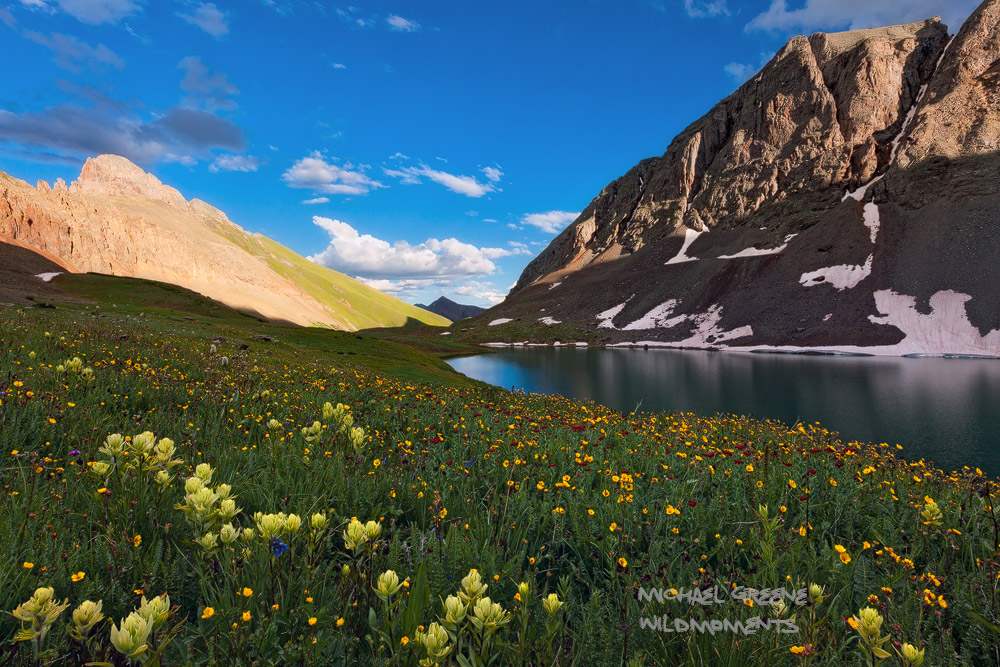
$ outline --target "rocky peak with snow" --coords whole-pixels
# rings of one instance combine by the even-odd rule
[[[1000,0],[988,0],[953,37],[938,18],[905,25],[793,38],[758,74],[678,135],[661,157],[649,158],[603,189],[577,219],[528,265],[507,301],[487,314],[527,317],[529,309],[600,330],[608,342],[645,340],[695,345],[890,347],[897,352],[989,352],[990,331],[1000,328],[1000,298],[985,284],[1000,255],[1000,187]],[[965,311],[968,325],[963,341],[935,338],[946,317]]]

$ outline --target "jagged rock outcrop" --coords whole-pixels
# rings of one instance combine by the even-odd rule
[[[70,272],[95,272],[157,280],[180,285],[239,309],[298,324],[327,326],[344,329],[401,325],[411,319],[438,324],[447,323],[442,318],[395,299],[345,276],[312,263],[266,238],[248,234],[215,207],[196,199],[187,202],[181,194],[121,156],[105,155],[87,160],[78,179],[67,187],[60,178],[52,188],[42,181],[35,187],[0,172],[0,241],[29,248],[53,260]]]
[[[78,179],[71,184],[69,191],[73,194],[98,198],[115,199],[136,196],[155,201],[160,201],[180,209],[187,208],[188,203],[178,190],[163,184],[154,176],[146,172],[125,158],[114,155],[103,155],[96,158],[91,158],[86,161]]]
[[[953,40],[938,18],[912,24],[793,38],[762,71],[676,137],[662,156],[645,160],[603,190],[568,228],[526,268],[507,300],[487,317],[525,317],[535,313],[601,330],[606,342],[645,340],[704,347],[718,345],[871,348],[890,353],[971,353],[1000,355],[988,333],[1000,327],[1000,300],[986,282],[1000,255],[1000,190],[1000,0],[989,0],[976,11]],[[948,336],[933,329],[944,324],[945,302],[962,302],[969,327]]]

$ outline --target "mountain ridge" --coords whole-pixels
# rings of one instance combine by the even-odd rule
[[[40,180],[35,187],[0,171],[0,240],[36,251],[72,272],[92,272],[151,279],[183,286],[239,309],[306,326],[314,325],[351,330],[376,326],[399,326],[415,321],[438,325],[448,324],[445,319],[384,294],[360,282],[315,264],[265,236],[249,234],[216,207],[195,198],[188,202],[181,193],[121,156],[105,155],[87,159],[79,178],[68,186],[60,178],[52,185]]]
[[[740,347],[746,349],[814,349],[826,347],[891,354],[950,353],[999,354],[1000,302],[984,277],[1000,255],[997,227],[1000,202],[995,177],[1000,161],[1000,65],[1000,0],[983,2],[953,39],[939,19],[877,29],[795,37],[753,78],[680,133],[662,156],[645,159],[602,190],[574,222],[526,267],[507,300],[487,313],[490,320],[534,318],[574,323],[610,344],[647,343],[689,347]]]
[[[446,297],[442,296],[427,305],[421,304],[416,304],[416,306],[437,314],[454,322],[458,320],[473,317],[485,312],[486,308],[473,305],[460,304]]]

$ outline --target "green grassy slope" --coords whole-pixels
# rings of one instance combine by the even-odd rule
[[[64,274],[53,279],[53,286],[72,296],[94,302],[90,304],[60,304],[61,310],[98,312],[109,318],[131,318],[142,321],[144,327],[168,336],[202,335],[207,338],[224,335],[230,343],[245,344],[258,349],[265,346],[269,355],[291,361],[334,359],[340,364],[357,365],[407,380],[425,382],[429,380],[452,387],[479,384],[454,372],[441,360],[409,346],[357,333],[273,322],[239,311],[187,289],[172,284],[142,279],[93,274]]]
[[[57,303],[55,308],[0,307],[0,605],[1,665],[218,665],[522,666],[605,667],[609,665],[836,667],[879,664],[870,648],[911,655],[881,662],[885,667],[927,665],[995,665],[999,613],[997,484],[973,468],[945,475],[924,461],[902,461],[888,447],[846,443],[818,425],[789,425],[724,415],[621,413],[588,402],[511,392],[466,380],[432,357],[369,335],[259,321],[173,285],[90,274],[58,276],[55,286],[100,304]],[[352,433],[334,409],[336,402],[350,407]],[[400,330],[414,337],[430,327]]]
[[[357,329],[381,327],[396,327],[417,323],[446,327],[451,321],[438,315],[412,305],[370,287],[359,281],[310,261],[277,242],[263,235],[249,235],[228,224],[219,221],[214,229],[219,235],[251,254],[262,259],[279,274],[291,280],[311,296],[328,308],[332,315],[344,323],[346,327]]]
[[[263,236],[254,236],[254,240],[269,254],[268,263],[279,273],[292,279],[315,298],[349,319],[352,324],[358,328],[405,325],[410,320],[438,326],[447,326],[451,322],[445,318],[402,301],[368,286],[361,282],[310,261],[271,239]]]

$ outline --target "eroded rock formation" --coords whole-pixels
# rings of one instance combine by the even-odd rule
[[[601,324],[605,342],[648,341],[710,345],[869,348],[892,352],[1000,354],[989,334],[1000,327],[1000,298],[988,279],[1000,257],[1000,0],[991,0],[982,5],[953,39],[940,20],[792,39],[762,71],[676,137],[662,156],[645,160],[603,190],[565,231],[527,267],[506,301],[486,314],[490,319],[546,316],[592,328]],[[903,323],[914,319],[883,310],[903,301],[885,295],[913,297],[915,312],[930,315],[944,292],[961,295],[969,327],[981,337],[920,337],[937,343],[916,345]],[[611,320],[596,317],[621,305]]]
[[[51,187],[41,181],[35,187],[0,172],[0,240],[34,250],[72,272],[93,272],[157,280],[180,285],[240,309],[299,324],[354,329],[368,326],[404,324],[409,318],[443,324],[443,319],[383,294],[341,274],[320,267],[257,235],[249,235],[214,206],[196,199],[188,201],[179,192],[120,156],[105,155],[87,160],[78,179],[68,187],[60,179]],[[273,246],[281,249],[280,257],[273,252]]]

